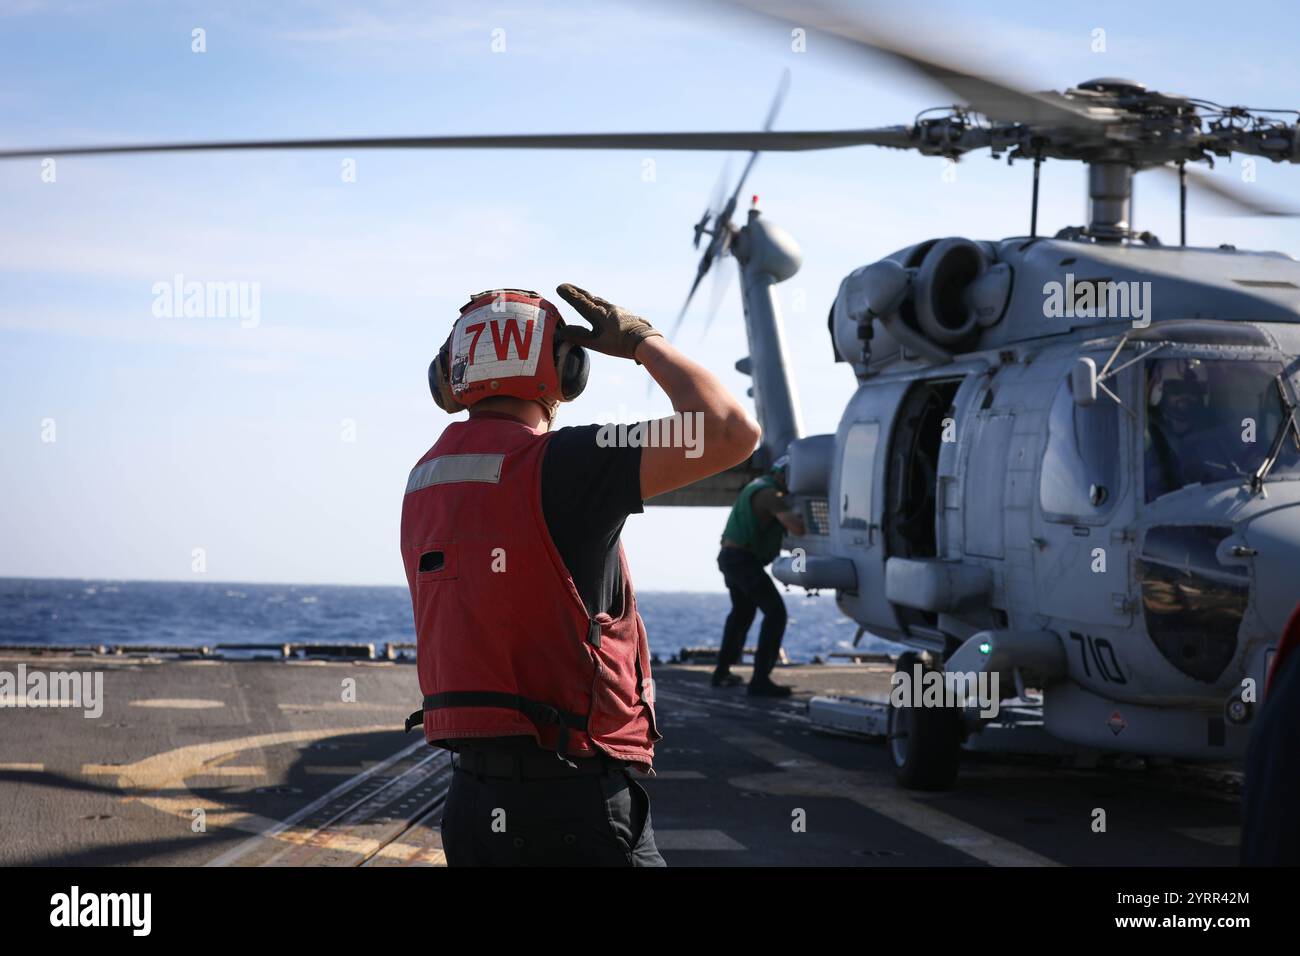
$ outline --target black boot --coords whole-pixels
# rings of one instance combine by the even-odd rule
[[[711,680],[711,686],[716,687],[733,687],[738,685],[743,682],[743,679],[737,675],[730,673],[729,669],[719,667],[713,674]]]
[[[750,681],[747,691],[748,695],[764,697],[783,698],[791,696],[793,690],[788,686],[776,684],[767,677],[761,680],[755,679]]]

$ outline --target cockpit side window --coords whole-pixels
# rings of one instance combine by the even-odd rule
[[[1275,380],[1282,368],[1278,362],[1165,356],[1146,361],[1146,419],[1144,441],[1146,500],[1150,501],[1188,485],[1246,479],[1266,458],[1276,432],[1282,425],[1283,409]],[[1300,450],[1289,436],[1270,475],[1275,478],[1300,473]]]
[[[1048,439],[1042,466],[1040,484],[1040,504],[1048,519],[1067,521],[1102,517],[1109,512],[1120,492],[1120,406],[1103,392],[1094,405],[1075,404],[1068,375],[1058,389],[1049,414]]]

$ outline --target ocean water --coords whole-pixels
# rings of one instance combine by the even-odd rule
[[[0,644],[83,645],[129,645],[158,644],[196,646],[230,643],[374,643],[415,641],[408,590],[403,587],[375,587],[146,582],[0,578]],[[638,605],[646,625],[653,654],[667,661],[684,647],[717,647],[730,604],[726,593],[639,592]],[[837,651],[851,650],[856,625],[839,612],[830,593],[810,597],[790,591],[784,595],[790,616],[783,645],[791,661],[804,662]],[[895,646],[865,635],[858,650],[881,651]],[[756,642],[759,616],[751,630],[747,644]]]

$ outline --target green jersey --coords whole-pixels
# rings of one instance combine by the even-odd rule
[[[765,475],[750,482],[741,492],[731,511],[723,533],[724,537],[754,554],[765,566],[779,555],[784,535],[784,528],[778,520],[769,519],[765,526],[753,508],[754,495],[765,489],[777,489],[775,478]]]

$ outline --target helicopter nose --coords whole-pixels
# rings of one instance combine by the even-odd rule
[[[1240,534],[1247,548],[1253,550],[1252,560],[1255,576],[1254,595],[1258,614],[1271,632],[1280,635],[1290,615],[1300,600],[1300,530],[1300,505],[1290,505],[1272,510],[1249,521]]]

